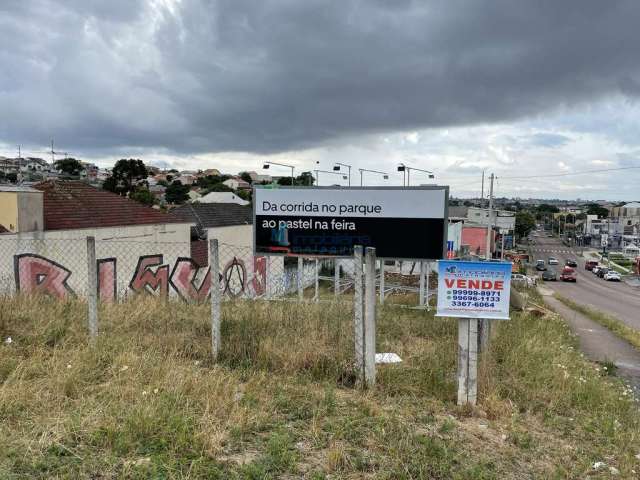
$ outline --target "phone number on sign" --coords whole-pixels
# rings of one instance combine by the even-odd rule
[[[454,301],[450,302],[452,307],[466,307],[489,308],[495,308],[496,305],[495,302],[489,302],[467,301]]]

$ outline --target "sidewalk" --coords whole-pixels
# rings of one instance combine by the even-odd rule
[[[556,312],[563,317],[573,332],[579,339],[580,348],[591,361],[612,361],[618,368],[618,375],[628,381],[636,392],[640,392],[640,352],[624,340],[620,338],[604,327],[578,312],[571,309],[552,296],[553,292],[543,287],[540,290],[544,298],[545,303]]]

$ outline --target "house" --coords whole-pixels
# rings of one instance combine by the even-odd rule
[[[188,186],[192,185],[197,182],[198,178],[195,174],[187,173],[183,173],[178,176],[175,180],[179,181],[184,185],[188,185]]]
[[[251,190],[251,185],[247,182],[238,177],[233,177],[221,183],[234,190]]]
[[[191,257],[200,265],[208,264],[208,240],[216,238],[220,244],[235,247],[244,247],[245,252],[240,256],[252,255],[253,235],[253,213],[251,208],[247,206],[242,206],[235,203],[188,203],[172,210],[171,214],[177,221],[188,222],[191,226]]]
[[[242,199],[236,194],[232,192],[211,192],[196,200],[200,203],[234,203],[240,205],[249,205],[250,202]]]
[[[251,171],[247,172],[251,179],[253,183],[258,183],[269,182],[269,184],[272,180],[272,178],[270,175],[262,174],[258,174],[258,173],[254,171]]]
[[[146,280],[149,276],[156,278],[155,266],[161,277],[181,258],[190,256],[190,223],[116,194],[92,186],[82,181],[44,181],[29,188],[0,186],[0,223],[13,234],[2,236],[2,242],[9,241],[20,255],[0,259],[0,287],[14,283],[14,272],[23,272],[20,262],[27,262],[23,271],[33,273],[32,283],[41,277],[50,279],[63,278],[65,282],[57,283],[62,297],[66,292],[79,293],[87,289],[87,237],[94,237],[100,278],[100,265],[107,265],[109,285],[103,284],[111,293],[106,296],[114,299],[118,292],[130,292],[138,282],[140,288],[148,291]],[[152,292],[159,287],[150,286]],[[163,284],[166,292],[167,279]]]
[[[221,176],[221,172],[217,169],[207,169],[202,172],[202,176]]]

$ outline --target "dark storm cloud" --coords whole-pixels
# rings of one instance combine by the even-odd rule
[[[640,4],[635,0],[604,2],[597,0],[518,2],[511,0],[364,1],[270,0],[258,2],[246,0],[161,2],[16,0],[1,3],[0,20],[4,40],[0,46],[0,107],[3,112],[0,142],[42,144],[53,135],[71,149],[114,151],[128,147],[156,147],[178,152],[235,150],[269,152],[313,146],[332,139],[379,131],[477,124],[511,120],[554,109],[597,100],[612,94],[637,95],[639,80]]]

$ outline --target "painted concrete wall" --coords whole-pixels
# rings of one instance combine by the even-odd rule
[[[18,229],[18,204],[16,192],[0,192],[0,225],[4,226],[8,230],[15,233]]]
[[[18,192],[18,230],[21,232],[28,232],[41,231],[44,227],[43,192]]]

